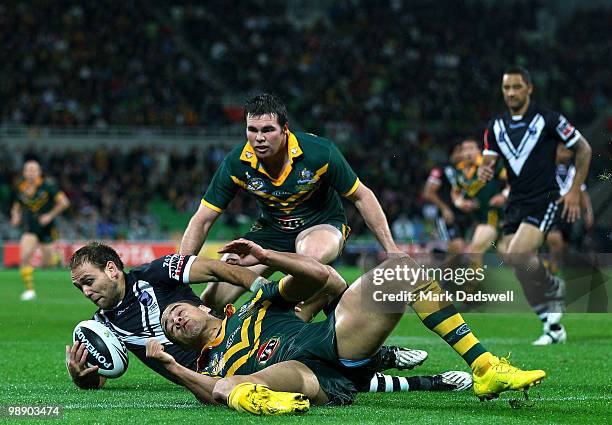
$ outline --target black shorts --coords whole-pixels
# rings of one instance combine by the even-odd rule
[[[550,231],[559,231],[562,236],[564,241],[568,242],[572,240],[573,224],[567,221],[560,217],[552,227]]]
[[[473,220],[471,216],[453,211],[455,215],[454,223],[450,225],[446,223],[442,216],[439,216],[436,220],[436,225],[439,237],[442,241],[450,241],[456,239],[465,239],[468,231],[470,229]]]
[[[503,226],[503,234],[506,235],[516,233],[521,223],[527,223],[537,227],[546,235],[559,220],[561,210],[559,205],[554,201],[548,203],[531,205],[511,204],[507,206],[504,214],[505,220]]]
[[[58,239],[58,232],[54,222],[52,222],[45,226],[41,226],[37,221],[38,217],[33,217],[29,219],[24,221],[22,228],[24,233],[31,233],[37,236],[40,243],[45,244],[51,243]]]

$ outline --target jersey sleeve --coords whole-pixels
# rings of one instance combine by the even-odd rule
[[[203,197],[201,202],[208,207],[216,212],[221,213],[229,204],[236,194],[239,187],[232,178],[230,163],[231,159],[227,156],[214,174],[212,181]]]
[[[297,303],[296,302],[290,301],[285,298],[283,291],[284,278],[277,281],[257,280],[257,287],[252,287],[254,293],[251,299],[251,302],[262,302],[267,300],[272,302],[273,304],[286,307],[293,306]]]
[[[430,172],[428,177],[427,179],[427,183],[429,183],[437,185],[441,185],[442,183],[443,173],[440,167],[434,167]]]
[[[547,118],[547,123],[554,138],[557,142],[563,143],[566,148],[572,148],[577,143],[581,136],[581,133],[561,114],[554,112],[550,112]]]
[[[141,267],[138,271],[142,279],[149,281],[154,285],[175,286],[181,283],[185,284],[189,284],[189,275],[190,269],[197,256],[191,255],[170,254],[159,258],[146,265]]]
[[[487,126],[484,132],[483,143],[484,148],[482,154],[485,155],[495,156],[499,156],[500,151],[495,135],[493,128],[493,120]]]
[[[58,194],[62,193],[56,185],[52,183],[46,182],[46,190],[49,194],[49,198],[55,200]]]
[[[356,174],[336,146],[332,144],[330,147],[329,166],[329,176],[331,185],[343,196],[349,196],[357,190],[360,182]]]

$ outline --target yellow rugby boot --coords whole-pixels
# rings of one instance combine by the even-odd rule
[[[546,377],[546,373],[542,370],[536,370],[524,371],[511,365],[507,358],[503,357],[501,359],[493,356],[489,360],[489,369],[481,376],[473,375],[473,387],[475,395],[482,401],[498,398],[500,393],[511,390],[524,391],[540,383]]]
[[[280,392],[270,390],[267,386],[249,383],[241,383],[234,388],[230,394],[228,400],[228,406],[233,409],[242,412],[246,412],[258,415],[278,415],[300,413],[304,413],[308,411],[310,406],[310,402],[306,396],[300,393]]]

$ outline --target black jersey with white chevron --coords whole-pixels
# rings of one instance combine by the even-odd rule
[[[532,103],[523,116],[511,116],[507,111],[491,120],[484,133],[484,155],[502,156],[505,160],[509,183],[511,187],[509,203],[529,205],[545,203],[555,200],[559,197],[559,187],[556,180],[556,149],[558,144],[563,143],[568,149],[574,146],[581,136],[579,131],[562,115],[556,112],[542,108]]]
[[[189,270],[196,256],[190,256],[174,254],[161,257],[147,264],[135,268],[125,274],[126,289],[124,298],[115,309],[99,309],[94,315],[94,319],[110,327],[124,343],[128,349],[150,368],[167,378],[173,380],[166,370],[155,361],[146,357],[146,343],[149,338],[157,338],[165,347],[165,351],[171,354],[181,365],[195,370],[198,353],[185,351],[167,340],[163,332],[160,321],[160,317],[166,306],[174,302],[188,300],[198,304],[202,303],[200,299],[189,286]]]

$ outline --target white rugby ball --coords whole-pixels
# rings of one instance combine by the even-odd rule
[[[125,346],[110,329],[101,323],[94,320],[88,320],[78,323],[73,332],[73,341],[83,343],[88,351],[87,362],[87,367],[99,366],[98,373],[109,378],[118,378],[127,370],[128,362],[128,353]]]

